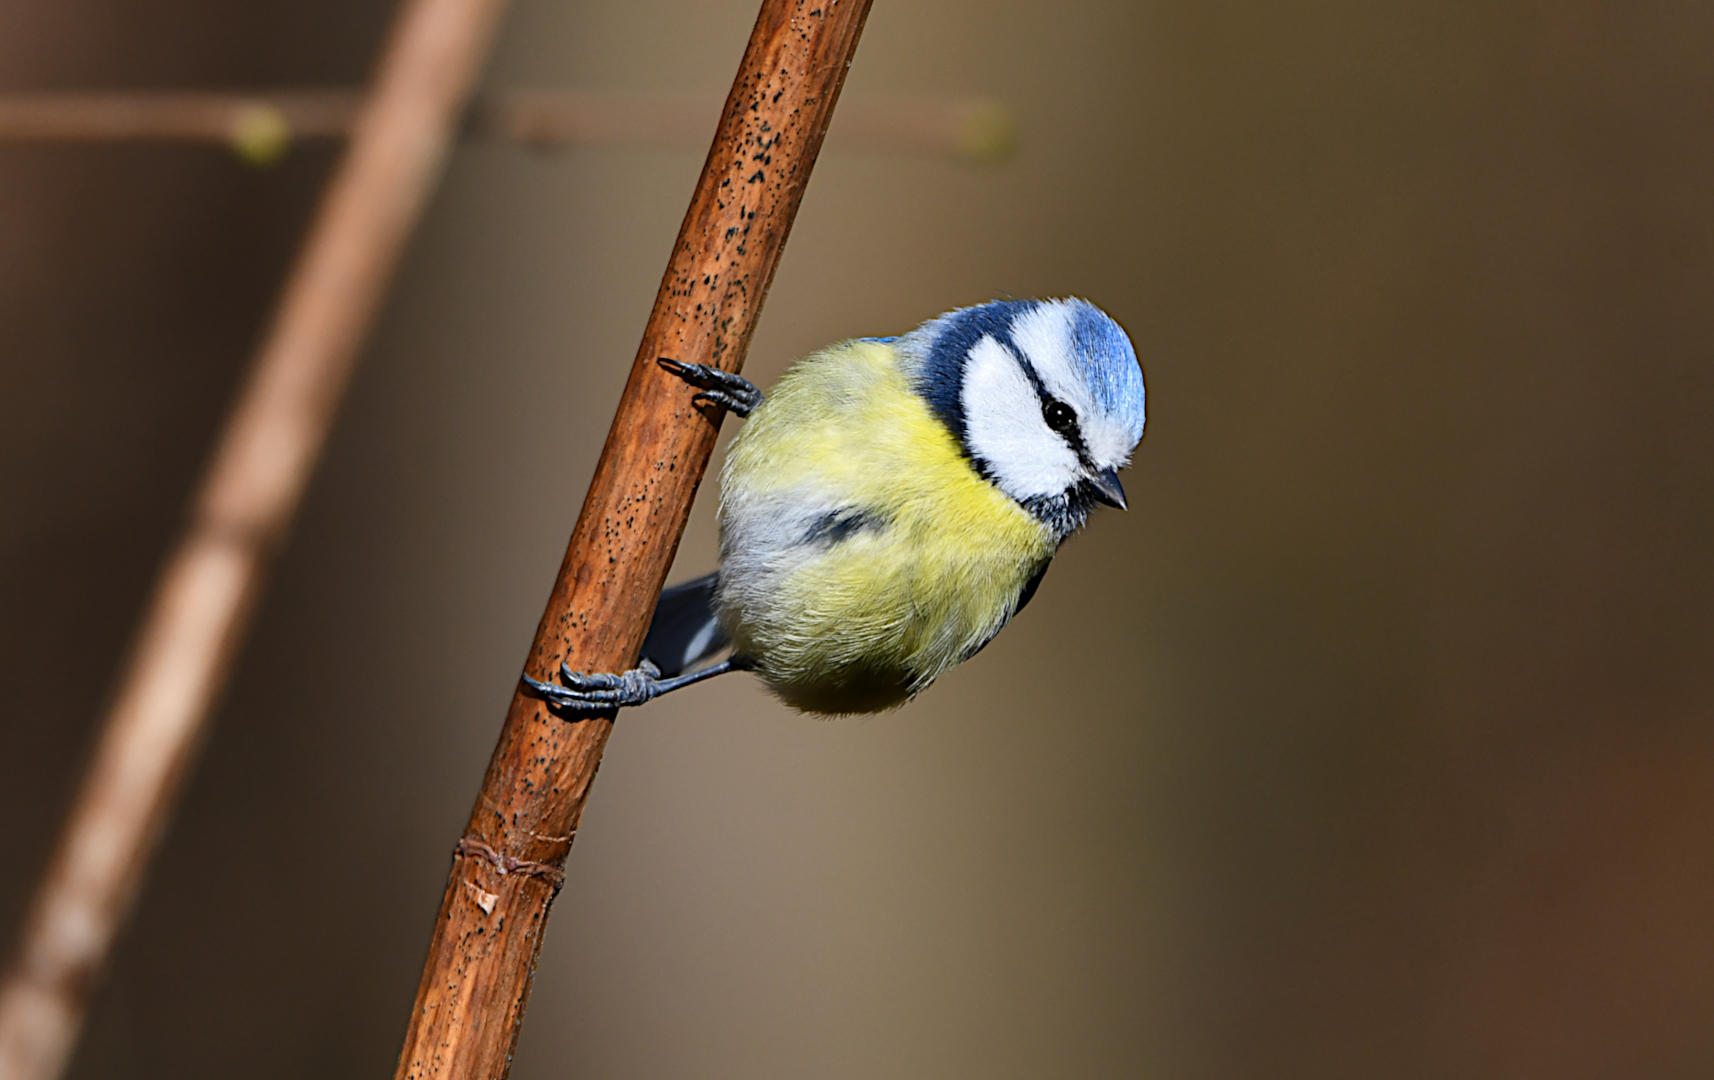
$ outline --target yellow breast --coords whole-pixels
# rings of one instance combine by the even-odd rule
[[[1054,552],[1049,529],[976,473],[961,453],[955,438],[912,390],[894,350],[884,343],[858,341],[832,347],[803,360],[782,378],[732,445],[722,475],[720,608],[737,651],[757,662],[759,673],[787,702],[812,712],[872,711],[902,702],[985,643],[1011,616],[1023,586]]]

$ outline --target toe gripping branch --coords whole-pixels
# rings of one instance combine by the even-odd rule
[[[693,672],[662,679],[659,667],[647,659],[642,660],[638,667],[618,674],[578,672],[561,663],[559,684],[541,682],[524,675],[521,680],[533,694],[546,702],[551,711],[577,717],[610,710],[639,706],[663,694],[728,672],[753,670],[753,663],[743,656],[732,656],[725,660]]]
[[[667,357],[659,357],[657,362],[664,370],[701,391],[692,398],[695,403],[717,405],[742,418],[747,416],[765,400],[763,394],[750,382],[741,376],[702,364],[681,362]]]
[[[753,670],[753,663],[743,656],[736,656],[694,672],[663,678],[661,669],[649,659],[643,659],[636,668],[618,674],[579,672],[561,663],[559,684],[543,682],[524,675],[520,678],[530,692],[547,703],[552,712],[577,716],[639,706],[665,693],[727,672]],[[702,364],[680,362],[664,356],[656,360],[665,371],[699,389],[693,399],[695,403],[719,406],[740,417],[747,417],[765,398],[753,384],[741,376]]]
[[[638,667],[619,674],[576,672],[563,663],[560,668],[561,684],[541,682],[524,675],[522,680],[532,692],[552,706],[572,712],[583,713],[641,705],[661,693],[660,669],[651,661],[643,660]]]

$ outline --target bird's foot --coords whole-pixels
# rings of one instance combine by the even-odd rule
[[[560,670],[560,684],[544,683],[523,675],[523,681],[529,689],[553,707],[573,712],[594,712],[642,705],[663,692],[660,669],[650,661],[644,659],[638,667],[619,674],[577,672],[562,664]]]
[[[662,356],[656,361],[663,369],[702,391],[694,396],[693,402],[720,405],[741,418],[746,417],[763,402],[763,394],[750,382],[741,376],[702,364],[684,363]]]
[[[641,705],[664,694],[729,672],[754,670],[755,663],[745,656],[731,656],[725,660],[693,672],[663,678],[659,667],[645,658],[637,668],[618,674],[576,672],[563,662],[560,667],[561,684],[540,682],[524,675],[521,680],[534,694],[547,702],[551,711],[588,714]]]

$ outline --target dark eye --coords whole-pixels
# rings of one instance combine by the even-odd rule
[[[1063,435],[1068,435],[1076,430],[1077,418],[1073,409],[1064,403],[1050,398],[1043,405],[1043,417],[1049,428]]]

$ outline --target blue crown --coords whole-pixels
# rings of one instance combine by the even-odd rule
[[[1098,408],[1130,431],[1133,441],[1141,439],[1145,423],[1145,389],[1142,371],[1127,333],[1111,318],[1087,300],[1072,298],[1065,300],[1001,300],[949,312],[926,323],[909,337],[924,334],[929,343],[916,374],[916,389],[929,402],[937,416],[963,440],[965,435],[961,397],[964,365],[971,350],[982,338],[991,336],[1012,353],[1021,356],[1011,331],[1019,318],[1048,304],[1067,305],[1072,317],[1070,360],[1087,384]]]
[[[1075,299],[1070,302],[1074,309],[1074,359],[1079,365],[1096,402],[1102,411],[1126,424],[1134,439],[1140,439],[1145,425],[1145,389],[1142,371],[1131,341],[1125,332],[1114,320],[1088,301]]]

